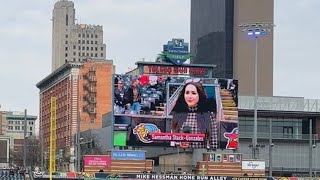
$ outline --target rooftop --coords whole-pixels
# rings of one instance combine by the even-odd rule
[[[258,97],[257,100],[257,109],[259,110],[276,111],[282,111],[301,112],[320,112],[320,99],[306,99],[302,97],[290,97],[274,96],[272,97]],[[239,102],[239,109],[248,110],[253,110],[254,108],[254,96],[239,96],[238,100]]]

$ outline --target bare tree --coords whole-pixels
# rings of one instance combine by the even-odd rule
[[[90,133],[88,137],[87,135],[86,137],[83,144],[81,145],[81,149],[82,155],[90,154],[93,155],[101,155],[103,154],[102,149],[101,142],[100,144],[100,139],[97,135]]]
[[[102,147],[100,142],[100,138],[97,135],[90,132],[91,133],[86,133],[84,137],[85,137],[81,144],[81,158],[82,156],[83,155],[101,155],[103,154]],[[80,164],[82,171],[84,167],[84,163],[82,158],[81,165]]]
[[[35,136],[31,136],[26,139],[27,141],[27,150],[26,165],[32,167],[41,165],[41,148],[39,138],[38,140]],[[10,159],[11,165],[22,166],[23,166],[23,150],[22,145],[14,145],[16,146],[15,149],[10,149]]]

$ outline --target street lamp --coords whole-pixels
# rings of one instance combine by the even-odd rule
[[[24,114],[24,139],[23,143],[24,141],[23,154],[23,165],[26,170],[27,166],[27,109],[25,109]]]
[[[272,23],[264,22],[256,22],[252,23],[240,24],[239,27],[241,31],[246,33],[249,37],[251,37],[255,39],[255,57],[254,66],[255,64],[254,71],[254,125],[253,129],[252,148],[252,157],[253,159],[257,159],[259,154],[259,148],[257,142],[257,76],[258,62],[257,64],[258,58],[258,41],[259,37],[265,36],[270,32],[272,31],[274,26],[276,26]]]

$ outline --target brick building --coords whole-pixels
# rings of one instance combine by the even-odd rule
[[[80,126],[81,132],[90,129],[102,128],[102,114],[106,113],[111,111],[111,92],[112,76],[114,69],[113,62],[109,60],[98,60],[86,60],[82,62],[71,62],[67,63],[56,70],[42,80],[36,85],[40,90],[39,97],[40,95],[40,115],[39,113],[40,121],[40,137],[43,138],[43,147],[46,152],[49,147],[50,127],[51,107],[51,97],[56,97],[56,149],[66,149],[73,153],[74,144],[74,140],[73,138],[77,131],[77,127],[78,117],[80,117]]]

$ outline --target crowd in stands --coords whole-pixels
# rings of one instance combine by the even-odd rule
[[[22,168],[18,167],[14,168],[13,167],[11,168],[4,168],[0,169],[0,179],[3,180],[25,180],[25,175],[26,171]]]

